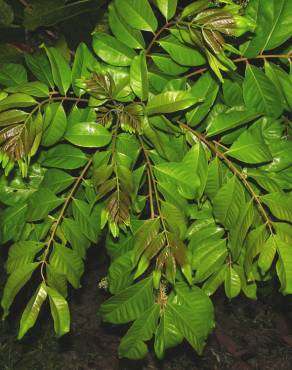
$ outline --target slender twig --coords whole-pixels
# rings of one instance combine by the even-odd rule
[[[272,222],[267,213],[258,196],[255,192],[250,184],[247,180],[245,175],[238,170],[234,165],[227,157],[224,153],[217,149],[216,145],[212,142],[208,140],[205,136],[191,128],[187,125],[181,122],[178,122],[180,127],[190,132],[198,138],[202,142],[206,144],[211,150],[214,153],[225,162],[234,175],[238,177],[250,194],[255,203],[257,204],[260,212],[265,220],[271,234],[272,235],[274,234],[273,229]]]
[[[51,228],[51,234],[49,239],[47,243],[46,242],[46,247],[44,251],[43,256],[41,263],[41,275],[44,282],[46,280],[44,276],[44,268],[47,263],[47,257],[56,234],[58,228],[64,216],[65,212],[77,189],[91,165],[93,161],[92,158],[91,159],[90,158],[80,174],[76,179],[73,186],[65,200],[58,217],[54,223]]]
[[[235,63],[239,63],[244,62],[246,63],[254,59],[270,59],[279,58],[288,59],[292,59],[292,55],[288,54],[272,54],[264,55],[266,54],[259,55],[253,58],[248,58],[242,57],[231,60]],[[188,78],[189,78],[193,76],[207,72],[209,69],[209,67],[203,67],[188,74],[183,77]]]
[[[146,56],[149,55],[150,52],[156,41],[163,32],[171,26],[177,23],[175,21],[171,21],[169,22],[168,22],[163,26],[159,29],[157,33],[155,33],[153,38],[149,44],[147,50],[146,48],[145,54]]]

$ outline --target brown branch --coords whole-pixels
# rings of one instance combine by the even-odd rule
[[[231,60],[235,63],[239,63],[243,62],[247,63],[251,60],[258,59],[270,59],[279,58],[288,59],[292,59],[292,55],[288,54],[266,54],[259,55],[253,58],[248,58],[242,57]],[[188,78],[200,74],[202,74],[209,70],[209,67],[203,67],[184,76],[182,77]]]
[[[146,57],[150,52],[152,48],[156,41],[163,32],[171,26],[177,23],[174,21],[169,21],[171,22],[167,22],[164,26],[161,27],[157,33],[155,33],[153,38],[149,44],[145,52]]]
[[[46,280],[44,276],[44,267],[47,263],[47,257],[51,246],[53,242],[58,228],[64,216],[66,210],[75,193],[77,189],[84,177],[91,165],[93,161],[93,159],[89,159],[87,163],[78,177],[77,177],[75,182],[67,197],[66,196],[65,201],[57,219],[53,224],[51,228],[51,234],[44,252],[43,254],[43,258],[41,262],[41,275],[44,282]]]
[[[247,180],[245,175],[238,170],[234,165],[226,156],[226,155],[219,150],[217,148],[211,141],[207,140],[205,136],[189,127],[189,126],[181,122],[178,122],[180,127],[190,132],[198,138],[202,142],[206,144],[211,150],[213,152],[221,159],[225,162],[234,175],[238,177],[250,194],[255,203],[258,205],[259,210],[262,215],[272,236],[274,234],[273,229],[272,222],[267,213],[258,196],[254,191],[250,184]]]

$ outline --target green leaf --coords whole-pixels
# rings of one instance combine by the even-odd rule
[[[49,92],[48,87],[47,85],[41,82],[37,81],[32,81],[34,82],[29,82],[21,84],[16,86],[9,87],[5,90],[10,93],[22,93],[37,97],[47,97],[49,96]]]
[[[292,222],[292,194],[290,193],[276,192],[261,196],[261,200],[268,206],[273,214],[278,218],[282,220]]]
[[[220,286],[225,280],[227,265],[225,264],[207,280],[205,282],[202,287],[202,290],[209,296],[214,294]]]
[[[49,262],[58,273],[65,275],[70,284],[76,289],[81,287],[80,283],[80,279],[83,273],[84,269],[84,265],[82,260],[75,251],[72,250],[62,245],[54,242],[54,246]]]
[[[228,298],[231,299],[235,297],[240,293],[241,287],[241,281],[239,275],[231,265],[229,265],[226,272],[224,285],[225,287],[225,293]]]
[[[31,195],[29,199],[29,204],[28,208],[29,208],[27,219],[30,221],[36,221],[41,220],[47,217],[50,212],[62,204],[64,200],[57,197],[50,189],[45,188],[41,188]]]
[[[89,240],[84,236],[81,229],[79,225],[75,220],[68,218],[64,218],[62,224],[62,231],[65,237],[76,253],[83,259],[84,259],[86,255],[86,251],[90,244]]]
[[[48,48],[45,47],[45,50],[49,59],[50,64],[51,66],[53,79],[55,84],[62,95],[66,95],[67,92],[71,84],[71,79],[72,79],[70,66],[58,49],[52,47]]]
[[[83,234],[92,242],[96,242],[98,237],[98,233],[100,229],[100,225],[96,223],[90,208],[89,204],[86,202],[78,199],[74,199],[73,201],[72,208],[74,218],[78,224]]]
[[[1,231],[0,238],[1,236],[1,242],[4,243],[10,240],[17,240],[21,231],[23,228],[28,210],[27,203],[21,203],[14,206],[6,208],[1,215],[0,221]]]
[[[214,205],[213,209],[215,217],[221,222],[223,226],[230,230],[235,226],[243,205],[245,204],[245,200],[244,191],[238,179],[234,176],[228,180],[228,181],[218,192],[214,199]]]
[[[200,99],[203,99],[203,103],[198,105],[189,112],[187,112],[186,117],[188,124],[193,127],[199,124],[205,117],[209,111],[213,104],[217,96],[219,90],[219,86],[215,79],[208,73],[204,73],[192,87],[192,91],[195,96],[197,95]]]
[[[94,122],[78,122],[73,125],[69,126],[64,138],[73,144],[78,146],[85,147],[96,148],[105,146],[111,142],[112,136],[110,132],[103,126]]]
[[[193,48],[187,46],[181,43],[173,36],[168,36],[158,41],[159,45],[169,54],[174,61],[183,66],[188,66],[193,67],[205,64],[205,59],[200,53],[200,52]]]
[[[20,323],[20,328],[18,334],[18,339],[22,339],[23,337],[29,329],[33,327],[38,317],[42,305],[46,299],[47,295],[47,288],[45,284],[46,283],[41,283],[37,290],[28,303],[22,315]]]
[[[76,51],[72,68],[72,83],[74,92],[77,96],[81,96],[83,92],[82,93],[82,89],[78,88],[75,83],[76,79],[85,78],[89,77],[90,75],[89,69],[92,69],[97,62],[90,50],[88,48],[86,44],[82,42],[83,43],[80,43]]]
[[[18,64],[10,63],[9,64],[5,64],[1,66],[0,71],[0,84],[8,87],[12,86],[16,86],[27,82],[27,73],[25,69],[22,65]]]
[[[156,328],[157,323],[159,315],[160,306],[156,303],[148,309],[135,321],[122,339],[119,346],[119,357],[124,357],[128,358],[132,360],[136,360],[145,357],[148,352],[147,345],[143,342],[150,340]]]
[[[53,193],[57,194],[68,188],[74,181],[74,177],[73,177],[66,172],[58,169],[53,168],[46,171],[43,180],[41,184],[41,186],[45,188],[49,188]]]
[[[51,0],[49,4],[45,1],[41,0],[42,1],[34,1],[30,6],[25,8],[24,17],[24,27],[31,31],[32,31],[39,27],[44,26],[52,26],[65,20],[73,18],[85,13],[89,14],[99,9],[105,2],[104,0],[81,0],[70,3],[65,4],[65,1],[55,0]]]
[[[59,337],[69,332],[70,330],[70,314],[68,304],[64,297],[56,290],[51,287],[47,287],[47,292],[49,297],[50,307],[54,322],[54,329],[57,336]]]
[[[268,116],[275,118],[279,117],[283,110],[283,106],[281,98],[279,95],[277,90],[272,82],[265,75],[263,71],[257,67],[253,66],[249,64],[246,69],[245,78],[243,84],[243,95],[246,106],[251,109],[255,110],[260,113],[264,113]]]
[[[148,82],[146,57],[144,52],[141,52],[139,55],[134,58],[131,64],[130,73],[130,84],[133,91],[136,95],[137,96],[143,101],[147,100],[148,96]]]
[[[264,244],[260,253],[258,261],[258,265],[260,268],[263,274],[265,274],[270,268],[274,260],[277,250],[277,240],[275,236],[271,235],[267,241]]]
[[[100,311],[102,316],[105,321],[110,322],[116,324],[126,323],[132,321],[136,319],[144,313],[147,309],[153,305],[154,301],[152,282],[152,277],[144,279],[124,290],[118,294],[112,297],[101,305]]]
[[[175,184],[177,188],[179,194],[187,199],[195,199],[197,194],[197,190],[200,186],[200,180],[196,173],[195,173],[193,164],[189,162],[186,163],[182,162],[169,162],[159,164],[154,167],[155,174],[157,178],[159,183],[166,183]]]
[[[97,56],[107,63],[114,66],[128,66],[131,64],[132,60],[136,55],[135,51],[134,51],[129,47],[125,44],[114,37],[102,32],[96,32],[93,36],[93,48]]]
[[[112,294],[116,294],[120,292],[128,287],[132,284],[134,280],[132,271],[133,269],[133,252],[129,251],[118,257],[112,262],[110,266],[108,271],[109,285],[109,289]]]
[[[241,126],[252,121],[260,115],[259,113],[252,109],[248,109],[243,106],[235,106],[224,111],[216,115],[213,118],[210,122],[207,128],[208,136],[217,135],[227,131]]]
[[[19,123],[24,121],[28,114],[25,112],[20,110],[14,109],[12,110],[10,110],[0,113],[0,127],[3,126],[12,125],[16,123]]]
[[[156,0],[157,5],[159,9],[166,19],[167,20],[171,19],[175,14],[177,5],[177,0]]]
[[[214,326],[214,318],[213,307],[211,301],[203,291],[197,287],[189,287],[183,283],[177,283],[175,287],[176,295],[173,299],[168,301],[167,306],[167,310],[169,310],[173,318],[173,322],[176,327],[189,343],[198,353],[202,353],[206,337]]]
[[[174,321],[170,310],[166,308],[166,309],[162,311],[162,316],[161,316],[159,324],[155,333],[155,340],[154,347],[156,356],[161,360],[164,356],[166,349],[174,347],[182,342],[183,336],[176,326]]]
[[[291,244],[280,240],[277,240],[277,249],[279,257],[279,259],[276,266],[277,274],[281,283],[281,291],[284,295],[292,293],[292,255]]]
[[[62,103],[51,103],[46,107],[45,111],[44,126],[44,130],[41,144],[44,146],[51,146],[55,144],[61,140],[66,130],[67,124],[67,119]]]
[[[158,24],[156,18],[148,1],[149,0],[115,0],[114,4],[120,16],[124,18],[125,21],[132,27],[139,30],[154,32],[156,31]]]
[[[38,267],[40,263],[32,263],[24,265],[13,271],[9,277],[5,285],[1,302],[1,305],[3,309],[3,319],[6,318],[9,313],[9,309],[15,297],[18,293],[31,277],[34,270]]]
[[[271,0],[268,2],[263,2],[259,0],[252,0],[249,6],[254,8],[254,17],[257,21],[255,31],[256,36],[249,42],[244,54],[246,57],[254,57],[264,50],[271,50],[279,46],[291,37],[292,29],[291,23],[292,13],[291,5],[289,0]]]
[[[37,104],[36,100],[32,97],[26,94],[20,93],[16,93],[8,96],[4,99],[0,101],[0,112],[12,108],[14,108],[29,107]]]
[[[176,76],[186,72],[188,69],[188,67],[184,67],[180,65],[175,62],[166,54],[153,53],[152,55],[151,53],[151,57],[155,65],[163,72],[167,74],[172,76]]]
[[[134,29],[127,24],[123,19],[123,18],[119,16],[114,5],[110,3],[109,10],[109,22],[111,30],[115,37],[122,42],[132,48],[139,49],[145,49],[145,42],[142,33],[138,30]]]
[[[17,269],[22,266],[26,264],[32,263],[34,259],[36,254],[44,247],[44,244],[40,242],[30,241],[18,241],[12,245],[9,249],[8,257],[5,266],[7,273],[10,274]]]
[[[84,166],[87,161],[86,155],[79,149],[71,145],[67,144],[61,144],[55,146],[47,151],[42,153],[41,162],[43,166],[48,167],[52,167],[64,169],[75,169]]]
[[[14,19],[14,13],[13,8],[11,5],[7,4],[7,2],[3,0],[0,0],[0,27],[9,27],[13,21]]]
[[[266,144],[262,136],[261,131],[257,130],[258,131],[252,130],[246,130],[241,134],[237,140],[235,140],[231,147],[227,152],[228,155],[241,161],[245,163],[255,164],[259,163],[268,162],[272,160],[273,158],[270,152],[269,148]]]
[[[165,113],[170,113],[186,109],[193,105],[202,100],[194,97],[191,92],[187,91],[168,91],[152,97],[149,101],[147,105],[146,110],[149,115]]]
[[[25,61],[28,67],[36,78],[40,81],[44,83],[49,87],[53,87],[54,85],[53,77],[50,65],[50,63],[45,53],[37,53],[33,55],[31,54],[25,54]]]
[[[210,199],[213,200],[220,188],[222,187],[223,183],[223,168],[220,160],[217,156],[209,163],[208,167],[207,180],[205,190],[205,192]]]

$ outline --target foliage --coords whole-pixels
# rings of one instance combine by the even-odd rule
[[[44,46],[39,53],[26,56],[26,67],[18,64],[5,64],[0,71],[0,156],[3,173],[0,180],[1,222],[1,244],[9,250],[6,265],[8,277],[2,297],[3,318],[7,316],[14,299],[28,281],[38,284],[20,319],[19,339],[34,325],[43,304],[49,301],[56,334],[60,336],[69,332],[68,283],[76,289],[80,287],[87,249],[104,237],[111,261],[106,282],[112,297],[102,305],[100,312],[104,320],[116,324],[133,323],[121,341],[118,355],[132,359],[144,358],[148,350],[146,343],[153,337],[155,354],[161,359],[167,349],[187,340],[198,353],[202,352],[206,338],[214,326],[213,306],[209,297],[223,285],[229,300],[242,293],[251,299],[256,299],[258,282],[271,280],[277,274],[282,294],[292,294],[292,202],[291,185],[292,147],[291,140],[292,76],[289,70],[289,54],[285,43],[291,35],[291,10],[288,0],[250,1],[243,16],[243,8],[228,0],[220,1],[196,0],[181,8],[176,0],[148,1],[116,0],[110,4],[108,13],[110,32],[96,31],[93,35],[93,53],[83,42],[79,45],[72,63],[68,62],[56,48]]]

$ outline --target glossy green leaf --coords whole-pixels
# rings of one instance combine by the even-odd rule
[[[159,45],[169,54],[174,61],[183,66],[188,66],[193,67],[205,64],[205,58],[195,49],[187,46],[181,43],[173,36],[167,36],[159,41]]]
[[[64,297],[56,290],[51,287],[47,287],[47,292],[49,299],[51,312],[53,317],[54,323],[54,329],[57,336],[59,337],[69,332],[70,330],[70,314],[68,304]]]
[[[87,161],[87,156],[79,149],[71,145],[67,144],[60,144],[56,146],[43,153],[42,160],[41,159],[42,164],[46,167],[53,167],[63,169],[73,169],[83,167]]]
[[[10,110],[0,113],[0,126],[13,125],[13,124],[23,122],[27,116],[27,113],[21,110],[15,109],[11,109],[13,110]]]
[[[60,53],[58,49],[51,47],[49,48],[45,48],[45,50],[49,59],[52,71],[52,74],[54,82],[57,87],[62,95],[66,95],[67,92],[71,84],[72,77],[71,75],[71,71],[70,67],[68,63],[64,58],[62,54]]]
[[[80,122],[68,127],[65,135],[65,139],[75,145],[83,147],[102,147],[110,143],[112,137],[110,132],[100,124],[93,122]]]
[[[197,287],[190,288],[186,285],[182,283],[178,283],[175,288],[176,296],[168,304],[166,308],[170,310],[175,326],[189,343],[198,353],[202,353],[206,338],[208,334],[214,326],[213,309],[211,301],[203,291]]]
[[[146,109],[148,114],[150,115],[164,113],[170,113],[174,112],[188,108],[201,100],[201,99],[194,97],[191,92],[185,91],[168,91],[152,97],[149,101]]]
[[[125,357],[134,360],[144,358],[148,351],[147,345],[143,342],[150,340],[156,328],[157,322],[158,321],[160,306],[156,303],[147,310],[135,321],[122,339],[119,346],[119,357]]]
[[[214,206],[213,210],[216,217],[223,225],[230,230],[236,225],[237,219],[245,202],[244,191],[238,179],[234,175],[224,186],[218,191],[214,199]]]
[[[20,93],[16,93],[8,96],[4,99],[0,101],[0,112],[6,110],[13,108],[31,107],[32,106],[37,104],[36,100],[32,97],[26,94]]]
[[[241,287],[241,282],[240,278],[238,274],[232,266],[228,266],[227,269],[225,277],[225,284],[224,282],[225,292],[226,296],[230,299],[234,298],[240,293]]]
[[[5,285],[1,302],[1,305],[3,309],[3,319],[9,314],[9,309],[15,297],[18,293],[31,277],[34,270],[39,266],[39,262],[37,263],[31,263],[21,266],[17,269],[12,272],[7,281]]]
[[[47,86],[52,87],[54,86],[53,76],[51,70],[50,63],[45,53],[38,53],[33,55],[29,54],[25,54],[25,61],[28,67],[34,75],[35,76],[42,82],[46,84]]]
[[[132,49],[122,42],[111,36],[105,33],[98,32],[93,35],[93,48],[97,56],[107,63],[114,66],[130,66],[132,59],[137,55]]]
[[[55,243],[52,253],[50,256],[50,263],[57,272],[66,276],[67,279],[74,288],[76,289],[81,287],[80,283],[80,279],[83,273],[84,269],[83,261],[76,252],[68,248],[61,244]]]
[[[291,193],[287,194],[286,194],[282,192],[275,192],[262,196],[261,199],[270,209],[273,214],[279,219],[287,221],[292,222],[292,198]]]
[[[64,199],[58,198],[50,189],[46,188],[41,188],[31,195],[29,199],[29,204],[28,221],[37,221],[43,219],[48,216],[50,212],[59,206],[64,202]]]
[[[62,227],[61,228],[63,233],[69,244],[73,249],[81,258],[85,259],[86,255],[86,251],[90,244],[90,241],[83,235],[81,227],[80,228],[79,223],[72,219],[68,218],[64,218],[62,223]]]
[[[133,60],[131,64],[130,73],[130,83],[131,87],[134,92],[142,101],[147,100],[148,96],[148,83],[147,68],[146,57],[144,52],[141,52],[139,56],[136,56]]]
[[[8,87],[20,85],[27,82],[27,73],[25,69],[22,65],[18,64],[10,63],[9,64],[5,64],[1,66],[0,71],[0,84]]]
[[[28,303],[24,311],[23,312],[20,323],[20,327],[18,335],[18,339],[22,339],[23,337],[29,329],[33,327],[38,317],[42,305],[46,299],[47,295],[47,288],[44,283],[41,283],[37,290]]]
[[[73,183],[74,179],[74,177],[73,177],[66,172],[58,169],[53,168],[46,171],[42,182],[42,187],[47,188],[49,188],[53,193],[57,194],[61,192],[67,188]]]
[[[123,18],[119,16],[114,5],[110,3],[109,10],[109,21],[110,27],[115,37],[122,42],[132,48],[139,49],[144,49],[145,43],[142,32],[129,26]]]
[[[259,0],[252,0],[249,6],[254,8],[254,17],[257,21],[257,25],[255,29],[255,35],[249,43],[244,53],[248,57],[253,57],[265,50],[271,50],[279,46],[290,38],[292,30],[291,22],[292,12],[289,0],[272,0],[268,2],[263,2]]]
[[[282,101],[280,96],[272,81],[267,78],[262,70],[257,67],[251,65],[247,65],[245,77],[243,84],[243,95],[246,106],[251,109],[255,110],[260,113],[264,113],[268,116],[276,118],[282,113],[283,109]]]
[[[51,146],[55,144],[60,141],[64,134],[66,130],[67,124],[67,119],[62,103],[52,103],[46,107],[45,111],[44,126],[44,130],[42,138],[42,142],[41,142],[43,146]]]
[[[157,5],[159,9],[166,19],[167,20],[171,19],[175,14],[178,0],[156,0]]]
[[[48,97],[49,95],[49,91],[47,85],[41,82],[37,81],[32,81],[34,82],[29,82],[20,84],[16,86],[9,87],[5,90],[10,93],[22,93],[30,95],[36,97]]]
[[[149,0],[115,0],[114,4],[117,10],[118,10],[119,16],[123,17],[126,22],[132,27],[139,30],[154,32],[156,31],[158,24],[156,18],[148,1]]]

